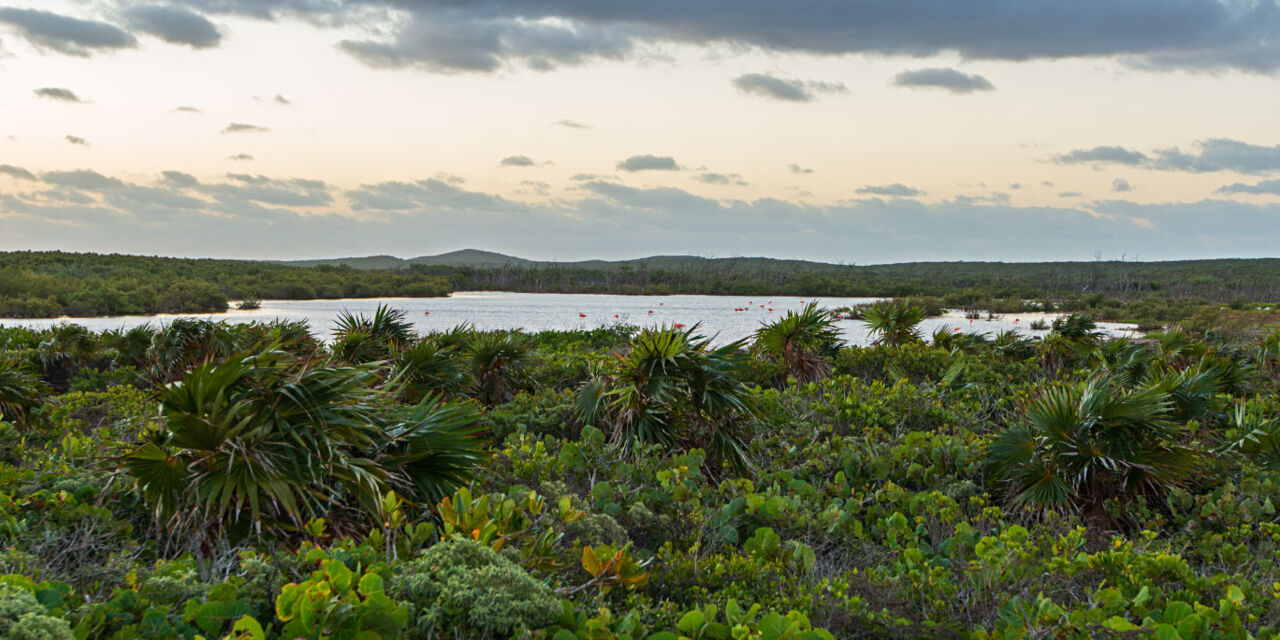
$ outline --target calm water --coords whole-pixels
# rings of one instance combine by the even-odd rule
[[[339,313],[344,310],[371,315],[380,302],[405,311],[419,332],[449,329],[461,323],[470,323],[479,329],[523,329],[527,331],[587,329],[618,323],[646,326],[677,323],[689,325],[700,322],[707,335],[716,334],[721,342],[750,336],[762,323],[778,318],[785,310],[798,309],[810,299],[774,297],[758,298],[731,296],[626,296],[583,294],[537,294],[498,292],[456,292],[447,298],[409,298],[310,300],[302,301],[264,300],[257,311],[232,310],[221,314],[198,314],[60,319],[0,319],[0,325],[46,327],[65,322],[80,324],[95,331],[132,327],[143,323],[164,324],[176,317],[195,317],[234,322],[247,322],[280,319],[307,321],[317,335],[327,338]],[[966,332],[996,332],[1009,329],[1029,335],[1044,335],[1028,326],[1035,319],[1053,319],[1053,314],[1027,314],[1005,315],[992,320],[966,320],[961,312],[950,312],[944,317],[926,319],[920,326],[927,337],[939,327]],[[847,343],[865,345],[872,341],[862,321],[845,320],[838,323]],[[833,308],[872,302],[875,298],[817,298],[822,307]],[[1102,322],[1099,327],[1116,336],[1132,331],[1134,326]]]

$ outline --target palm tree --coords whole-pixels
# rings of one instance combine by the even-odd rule
[[[1265,336],[1260,340],[1256,348],[1255,359],[1258,364],[1263,370],[1273,372],[1280,368],[1280,327]]]
[[[334,339],[332,350],[342,363],[355,364],[386,360],[390,359],[393,351],[408,346],[415,338],[412,323],[408,321],[405,311],[378,304],[372,317],[343,310],[339,315],[333,334]]]
[[[312,517],[326,516],[331,525],[376,517],[380,496],[392,487],[414,501],[431,502],[467,480],[482,457],[482,443],[473,437],[480,415],[473,405],[442,402],[431,395],[405,415],[375,408],[380,392],[372,386],[382,377],[377,366],[318,367],[276,349],[258,353],[240,353],[221,363],[201,364],[162,392],[163,426],[144,444],[125,454],[121,463],[153,508],[158,521],[168,530],[237,540],[253,532],[291,533]]]
[[[35,374],[27,370],[16,362],[0,356],[0,420],[7,417],[17,421],[25,421],[29,410],[40,405],[45,395],[49,394],[49,387]]]
[[[776,321],[762,325],[755,335],[755,346],[765,354],[783,364],[787,375],[803,383],[824,378],[830,374],[831,366],[830,358],[839,350],[840,334],[830,313],[819,308],[816,301],[809,303],[800,311],[789,311]]]
[[[1258,465],[1271,471],[1280,471],[1280,418],[1264,414],[1255,407],[1251,407],[1241,399],[1236,405],[1230,420],[1230,424],[1238,435],[1237,439],[1226,446],[1223,451],[1227,453],[1239,453],[1254,460]]]
[[[1051,332],[1071,341],[1093,343],[1104,334],[1097,330],[1097,323],[1091,315],[1082,313],[1072,313],[1055,319],[1051,326]]]
[[[492,406],[509,400],[514,396],[510,389],[516,385],[526,363],[533,350],[532,341],[522,332],[500,332],[475,333],[467,347],[471,360],[471,366],[476,385],[476,393],[483,403]]]
[[[581,387],[576,411],[584,422],[606,426],[614,443],[637,442],[669,446],[681,445],[703,447],[716,459],[728,462],[740,471],[748,468],[745,424],[755,415],[749,401],[749,390],[740,382],[738,374],[745,365],[744,342],[740,341],[713,348],[710,339],[697,334],[698,324],[685,330],[671,327],[645,329],[634,337],[626,353],[618,355],[609,371],[599,373]]]
[[[226,323],[190,318],[177,318],[168,325],[160,328],[155,334],[147,356],[151,366],[150,374],[153,380],[161,383],[176,380],[186,371],[197,365],[221,359],[237,351],[238,346],[232,332]]]
[[[395,351],[392,355],[395,379],[400,385],[402,397],[415,402],[432,393],[451,395],[461,390],[465,386],[467,377],[458,348],[451,346],[442,347],[429,338],[421,340],[405,349]]]
[[[1127,390],[1107,376],[1097,376],[1084,383],[1049,387],[1026,407],[1026,421],[1005,431],[989,446],[987,456],[997,473],[1009,483],[1014,502],[1046,509],[1081,508],[1094,523],[1108,520],[1102,503],[1110,498],[1161,493],[1188,477],[1199,459],[1195,452],[1179,443],[1182,429],[1174,417],[1174,404],[1165,390],[1156,385]]]
[[[861,310],[861,318],[868,326],[872,334],[877,336],[875,343],[891,346],[898,346],[911,342],[918,342],[923,339],[918,326],[925,318],[925,310],[902,300],[880,300]]]

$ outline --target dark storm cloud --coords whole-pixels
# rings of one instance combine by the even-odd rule
[[[1218,193],[1231,194],[1251,194],[1256,195],[1260,194],[1275,195],[1280,195],[1280,180],[1266,180],[1254,184],[1238,183],[1223,186],[1216,190]]]
[[[221,133],[225,134],[240,133],[258,133],[270,131],[268,128],[252,124],[233,122],[223,129]]]
[[[14,178],[26,180],[36,180],[36,176],[31,172],[23,168],[7,164],[0,164],[0,173]]]
[[[924,195],[924,191],[899,183],[884,185],[870,185],[859,188],[855,191],[860,194],[902,197],[910,197]]]
[[[671,171],[680,170],[680,167],[672,157],[668,156],[658,156],[647,154],[632,156],[617,163],[616,168],[623,171],[632,172],[651,170],[658,170]]]
[[[536,162],[532,159],[526,156],[520,155],[509,156],[502,159],[499,164],[504,167],[528,167],[535,166]]]
[[[378,67],[414,67],[439,72],[491,72],[515,62],[539,69],[635,54],[643,41],[753,47],[769,51],[840,55],[854,53],[920,56],[949,53],[968,59],[1018,60],[1118,56],[1135,66],[1156,69],[1238,69],[1260,73],[1280,70],[1280,14],[1274,0],[1224,2],[1217,0],[1118,0],[1080,3],[1069,0],[994,0],[976,3],[929,0],[869,0],[835,3],[824,0],[802,0],[781,4],[774,0],[676,0],[597,2],[574,0],[187,0],[186,4],[202,10],[247,14],[267,19],[295,15],[326,24],[378,25],[377,38],[344,40],[339,47],[367,64]]]
[[[1142,165],[1149,160],[1148,156],[1140,152],[1116,146],[1098,146],[1090,149],[1078,149],[1055,156],[1054,160],[1060,164],[1086,164],[1091,163],[1095,164],[1112,163],[1128,165]]]
[[[847,88],[844,84],[781,78],[773,75],[758,73],[750,73],[734,78],[731,82],[736,88],[745,94],[793,102],[809,102],[815,99],[819,93],[847,93]]]
[[[34,94],[38,97],[58,101],[72,103],[81,103],[85,102],[83,99],[70,89],[54,87],[45,87],[34,90]]]
[[[54,50],[67,55],[84,57],[95,51],[113,50],[134,47],[137,43],[136,38],[125,31],[109,23],[81,19],[41,10],[6,7],[0,7],[0,22],[11,24],[31,43],[37,47]]]
[[[131,27],[159,38],[170,43],[187,45],[197,49],[216,47],[220,44],[222,36],[217,27],[209,20],[198,13],[180,7],[157,5],[143,5],[129,8],[125,13]]]
[[[893,85],[912,88],[937,88],[960,94],[995,90],[995,86],[983,76],[975,74],[967,74],[951,68],[928,68],[910,71],[904,71],[893,77]]]

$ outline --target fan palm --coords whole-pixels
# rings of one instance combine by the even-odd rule
[[[164,382],[176,380],[186,371],[197,365],[226,357],[237,350],[237,344],[231,331],[226,323],[190,318],[178,318],[156,332],[149,350],[148,359],[151,363],[151,377],[157,381]]]
[[[164,426],[149,441],[123,456],[123,464],[162,522],[178,530],[199,531],[238,538],[259,530],[290,531],[316,516],[338,513],[377,514],[378,497],[391,487],[400,488],[410,499],[433,500],[469,477],[481,455],[481,445],[471,435],[480,414],[472,406],[443,403],[431,396],[404,418],[391,419],[373,408],[378,393],[373,386],[381,375],[376,366],[314,367],[279,350],[255,354],[239,354],[221,363],[200,365],[163,391]]]
[[[362,314],[354,314],[345,310],[340,313],[333,331],[334,342],[333,351],[344,362],[354,364],[390,359],[392,351],[408,346],[415,338],[412,323],[408,321],[405,311],[379,304],[370,318]]]
[[[471,367],[475,380],[477,396],[486,404],[492,406],[511,399],[513,395],[511,388],[515,386],[533,349],[531,340],[521,332],[477,332],[466,347],[471,359]]]
[[[1280,418],[1264,415],[1254,407],[1250,407],[1245,401],[1238,401],[1229,422],[1239,436],[1225,447],[1224,452],[1238,452],[1252,459],[1262,467],[1272,471],[1280,471]]]
[[[861,318],[868,326],[872,334],[876,336],[875,344],[898,346],[911,342],[919,342],[922,338],[918,325],[926,318],[925,310],[902,300],[880,300],[861,310]]]
[[[466,374],[457,348],[450,346],[443,348],[430,339],[424,339],[403,350],[397,350],[393,355],[396,379],[400,383],[402,396],[416,402],[430,393],[452,394],[462,389],[466,379]]]
[[[776,321],[762,325],[755,335],[755,346],[764,353],[782,363],[788,376],[796,378],[799,382],[809,382],[829,376],[831,369],[830,358],[839,350],[840,334],[830,313],[819,308],[816,301],[808,304],[799,311],[789,311]]]
[[[25,420],[29,410],[40,405],[45,395],[49,393],[49,387],[35,374],[28,371],[17,363],[5,358],[0,358],[0,419],[6,416],[18,421]]]
[[[1198,460],[1195,452],[1179,443],[1180,425],[1173,419],[1174,405],[1166,391],[1157,386],[1128,390],[1103,375],[1078,384],[1046,388],[1026,409],[1026,421],[1005,431],[990,445],[987,454],[997,473],[1009,482],[1015,502],[1043,508],[1082,507],[1092,519],[1104,513],[1101,503],[1109,498],[1161,492],[1187,478]]]
[[[1051,324],[1051,332],[1070,341],[1093,343],[1103,334],[1097,330],[1097,323],[1091,315],[1080,313],[1073,313],[1056,318]]]
[[[698,325],[687,329],[665,328],[645,329],[635,336],[626,352],[617,356],[610,371],[597,374],[580,389],[577,411],[584,422],[601,424],[609,428],[613,442],[637,441],[668,446],[683,445],[704,447],[715,457],[745,471],[748,466],[744,424],[753,414],[748,390],[737,377],[745,363],[742,340],[719,347],[712,347],[711,340],[697,334]]]

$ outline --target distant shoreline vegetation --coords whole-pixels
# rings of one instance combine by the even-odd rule
[[[1275,302],[1280,299],[1280,259],[1240,259],[1139,262],[1110,261],[1039,263],[945,262],[858,266],[763,258],[705,258],[690,256],[659,256],[629,261],[537,262],[483,251],[467,250],[406,260],[390,256],[292,262],[192,259],[54,252],[0,252],[0,317],[76,317],[224,312],[231,300],[438,297],[460,290],[631,295],[795,295],[807,297],[907,297],[934,314],[944,308],[1006,313],[1037,311],[1086,311],[1103,320],[1133,322],[1150,329],[1172,322],[1222,323],[1227,315],[1234,322],[1259,325],[1278,321]]]
[[[342,266],[295,267],[267,262],[51,252],[4,252],[0,254],[0,317],[15,318],[82,317],[171,313],[215,313],[227,311],[231,300],[285,299],[290,300],[391,297],[443,297],[452,292],[447,279],[435,275],[389,271],[364,271]]]

